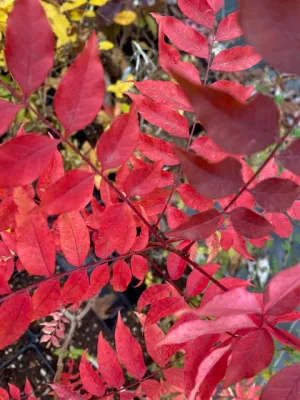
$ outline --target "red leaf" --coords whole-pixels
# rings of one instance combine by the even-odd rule
[[[180,278],[184,273],[187,263],[186,261],[176,254],[170,252],[167,259],[167,270],[169,275],[172,280],[176,280]],[[182,250],[188,245],[190,245],[191,241],[184,241],[177,245],[175,249]],[[192,254],[191,258],[194,258],[194,255],[196,250],[196,246],[195,244],[190,248],[189,253],[193,253]]]
[[[61,294],[61,304],[65,305],[73,303],[79,302],[84,295],[87,291],[89,286],[89,282],[87,273],[86,269],[82,271],[77,271],[72,273],[68,278],[62,289]]]
[[[220,317],[224,316],[246,314],[261,314],[262,310],[260,305],[254,293],[248,292],[244,287],[238,287],[216,295],[199,308],[193,311],[198,315]]]
[[[15,4],[12,11],[9,16],[6,32],[6,36],[5,57],[8,68],[14,78],[20,86],[26,98],[35,90],[41,86],[46,79],[53,65],[54,57],[54,38],[53,33],[42,6],[39,0],[18,0]],[[26,41],[26,46],[23,45]]]
[[[56,392],[59,397],[60,400],[84,400],[84,397],[77,392],[76,392],[68,386],[61,384],[50,384],[51,388]]]
[[[116,291],[122,292],[126,290],[131,281],[132,277],[131,271],[127,263],[123,260],[119,260],[114,264],[113,269],[113,276],[110,281],[110,284],[114,287],[112,288]]]
[[[23,186],[33,182],[45,169],[51,160],[58,144],[58,140],[53,140],[43,136],[33,133],[22,135],[23,136],[18,136],[6,142],[0,146],[0,169],[1,167],[0,184],[1,188],[17,186]]]
[[[300,139],[297,139],[292,142],[289,146],[282,151],[280,153],[277,157],[277,158],[288,170],[292,171],[295,175],[300,175],[300,167],[299,163],[300,153]]]
[[[186,286],[186,296],[192,296],[190,297],[196,296],[200,293],[205,289],[209,282],[209,279],[199,271],[195,269],[189,275],[187,279]],[[205,264],[207,265],[202,265],[201,268],[211,275],[214,275],[221,267],[220,265],[216,264]]]
[[[259,329],[245,335],[235,343],[232,349],[232,356],[224,378],[223,388],[226,388],[244,379],[250,378],[256,375],[268,366],[271,362],[273,358],[274,348],[273,340],[270,334],[264,329]]]
[[[169,368],[164,370],[164,373],[165,377],[170,384],[179,389],[184,390],[184,372],[182,368],[175,367],[171,367]]]
[[[224,0],[206,0],[207,4],[210,6],[214,13],[217,13],[224,5]]]
[[[9,400],[9,396],[7,391],[5,389],[1,388],[0,389],[0,399],[3,400]]]
[[[299,303],[300,289],[299,291],[300,283],[300,264],[282,271],[278,273],[275,277],[271,279],[266,288],[264,293],[265,313],[272,315],[278,315],[293,311],[297,307]],[[288,297],[292,295],[292,298]]]
[[[260,400],[295,400],[299,397],[300,375],[300,364],[296,364],[284,368],[278,372],[275,376],[271,377],[267,385],[264,389],[261,395]]]
[[[181,110],[186,111],[193,112],[193,109],[186,97],[180,86],[170,81],[156,81],[147,79],[147,80],[140,82],[135,82],[135,85],[140,92],[144,95],[148,97],[152,100],[156,102],[164,104],[176,110]]]
[[[54,183],[58,180],[64,176],[64,170],[63,159],[59,151],[55,150],[54,154],[50,163],[43,173],[41,174],[38,182],[36,187],[38,196],[41,199],[44,193],[50,185]]]
[[[140,233],[136,238],[134,243],[131,247],[132,251],[139,251],[145,249],[148,244],[149,240],[149,230],[148,226],[145,225],[143,221],[140,220]],[[142,206],[137,206],[135,203],[135,205],[145,219],[147,221],[148,221],[148,217],[145,211]]]
[[[180,310],[186,307],[186,303],[185,303],[183,298],[181,297],[167,297],[160,299],[153,303],[147,315],[145,326],[150,325],[157,322],[161,319],[166,316],[171,315]]]
[[[297,350],[300,350],[300,341],[298,338],[287,331],[281,329],[275,326],[273,326],[267,325],[266,328],[272,336],[285,345],[290,346]]]
[[[150,400],[160,400],[161,398],[161,383],[153,379],[148,379],[140,383],[142,387],[142,388],[146,395]]]
[[[256,87],[252,85],[250,86],[244,86],[234,81],[220,80],[210,85],[210,87],[221,90],[230,94],[236,98],[239,101],[243,103],[247,101],[252,94],[255,88]]]
[[[216,55],[211,65],[212,70],[232,72],[235,71],[242,71],[249,68],[253,66],[261,61],[261,57],[257,54],[251,46],[237,46],[232,48],[223,50]]]
[[[33,313],[33,321],[47,316],[53,312],[58,308],[60,297],[60,287],[59,280],[49,280],[51,281],[42,282],[39,286],[34,293],[32,297]]]
[[[175,152],[181,163],[184,173],[193,187],[201,194],[212,199],[216,199],[225,197],[237,191],[243,184],[241,172],[242,167],[239,161],[233,158],[227,158],[218,163],[211,163],[200,157],[194,154],[177,147],[174,147]]]
[[[81,358],[81,361],[79,367],[80,375],[83,386],[86,391],[91,394],[97,396],[101,396],[103,395],[105,391],[105,387],[101,379],[97,373],[92,367],[86,357],[86,354],[88,350],[85,350]]]
[[[184,223],[175,229],[166,233],[170,237],[174,237],[182,239],[193,240],[204,240],[217,230],[222,220],[222,216],[216,209],[212,209],[207,211],[202,212],[189,217],[188,221]]]
[[[0,203],[0,232],[2,232],[8,229],[13,227],[14,224],[15,226],[15,214],[17,210],[17,207],[14,201],[13,197],[9,197],[5,199]]]
[[[88,171],[80,170],[70,170],[60,179],[50,186],[44,194],[41,203],[41,207],[48,215],[63,214],[73,211],[80,211],[89,203],[92,196],[92,192],[94,187],[94,175]]]
[[[230,219],[233,225],[233,227],[236,231],[249,238],[260,238],[266,236],[272,232],[273,228],[271,224],[262,216],[260,214],[256,213],[249,209],[244,207],[240,207],[235,209],[229,213]]]
[[[138,144],[140,131],[139,124],[135,106],[131,106],[130,112],[127,114],[122,114],[115,119],[112,124],[111,127],[102,134],[97,144],[96,153],[101,165],[104,170],[117,167],[127,161],[134,151]]]
[[[184,213],[175,207],[171,206],[169,206],[166,213],[167,215],[167,220],[168,224],[171,229],[175,229],[176,228],[188,220],[188,216]]]
[[[276,178],[277,177],[264,180],[260,182],[250,191],[253,196],[260,206],[266,210],[272,212],[282,212],[291,207],[294,201],[296,200],[300,193],[300,188],[297,184],[290,180],[286,179]]]
[[[107,206],[112,205],[110,204],[118,203],[118,197],[115,191],[110,186],[106,180],[102,178],[101,181],[100,185],[100,189],[101,199],[103,203]]]
[[[168,284],[159,284],[157,285],[153,285],[148,287],[140,296],[137,304],[138,312],[142,312],[141,311],[146,305],[151,304],[158,300],[168,296],[172,291],[171,286]]]
[[[16,104],[5,101],[1,99],[0,100],[0,108],[2,119],[1,117],[0,128],[0,136],[6,132],[14,120],[17,114],[23,107],[23,105]]]
[[[54,102],[54,110],[65,131],[65,135],[68,136],[77,131],[84,128],[93,121],[102,105],[105,91],[104,78],[104,73],[102,65],[99,59],[98,52],[97,37],[94,31],[88,40],[82,53],[78,56],[62,78],[55,95]]]
[[[153,16],[159,25],[162,31],[179,49],[197,57],[208,59],[208,44],[207,40],[201,33],[194,29],[189,27],[179,20],[173,17],[167,16],[162,16],[154,13],[150,14]]]
[[[103,336],[102,332],[100,332],[98,338],[98,342],[97,355],[99,370],[104,379],[108,385],[118,389],[124,384],[124,379],[122,369],[115,353],[111,346],[107,343]]]
[[[29,293],[27,292],[22,294],[17,294],[13,297],[6,300],[1,304],[0,311],[1,328],[0,333],[0,350],[4,349],[7,345],[14,343],[27,329],[32,319],[33,312],[31,299]]]
[[[293,204],[292,207],[287,210],[288,215],[293,219],[298,220],[300,220],[300,200],[296,200]]]
[[[50,276],[54,274],[55,268],[55,244],[53,236],[48,227],[47,218],[41,213],[39,209],[33,209],[30,213],[26,213],[17,215],[17,229],[16,233],[17,243],[17,253],[23,265],[28,273],[35,275]]]
[[[291,73],[300,75],[300,44],[298,39],[300,11],[298,0],[291,0],[287,3],[279,0],[255,0],[251,1],[243,0],[241,3],[241,23],[246,39],[263,57],[268,62],[273,66],[283,72]],[[268,35],[264,34],[268,31]]]
[[[161,139],[153,137],[148,136],[141,133],[140,136],[140,141],[138,147],[141,152],[148,158],[153,161],[158,161],[163,160],[164,165],[169,165],[171,166],[179,164],[179,161],[176,156],[171,144]]]
[[[90,278],[90,283],[89,287],[87,291],[81,299],[81,301],[84,301],[99,294],[100,290],[108,283],[110,275],[110,271],[107,264],[101,264],[103,265],[98,265],[92,272]]]
[[[264,214],[265,218],[273,225],[274,231],[279,237],[284,238],[289,238],[291,235],[293,231],[293,226],[289,219],[286,215],[279,213],[268,213]]]
[[[182,74],[172,68],[172,74],[181,86],[196,112],[196,116],[214,141],[218,145],[227,152],[234,154],[245,154],[249,155],[261,151],[279,139],[279,112],[274,102],[268,97],[258,94],[251,103],[244,104],[240,103],[231,95],[222,91],[209,87],[200,86],[191,81],[186,79]],[[255,124],[252,116],[255,115]],[[267,112],[268,118],[265,118]]]
[[[20,400],[21,398],[21,394],[20,389],[16,386],[12,384],[8,383],[9,389],[10,394],[13,400]]]
[[[131,259],[131,267],[132,275],[141,281],[143,281],[144,278],[148,271],[148,264],[145,258],[139,255],[133,255]]]
[[[83,264],[86,259],[89,252],[90,246],[90,238],[88,229],[84,220],[79,212],[75,211],[62,215],[57,219],[58,228],[59,230],[60,242],[61,248],[66,259],[71,265],[79,267]]]
[[[180,185],[176,188],[178,192],[183,201],[188,207],[199,210],[200,211],[205,211],[213,207],[213,203],[211,199],[207,199],[207,198],[199,194],[190,184],[184,183]]]
[[[141,346],[138,342],[132,335],[129,328],[123,323],[120,313],[119,313],[116,327],[115,331],[115,335],[116,349],[118,357],[121,362],[125,366],[127,370],[130,375],[137,379],[142,379],[146,371],[146,366],[144,361],[143,354]]]
[[[130,93],[127,94],[134,102],[137,107],[138,111],[142,116],[147,121],[152,124],[161,128],[172,135],[185,138],[189,138],[189,125],[187,119],[176,111],[169,107],[159,102],[155,102],[143,96]]]
[[[218,41],[225,41],[234,39],[240,36],[242,36],[243,33],[239,23],[239,11],[236,11],[226,16],[220,23],[218,27],[215,39]]]
[[[198,0],[179,0],[178,5],[182,12],[184,14],[193,21],[200,25],[202,25],[207,28],[211,29],[213,27],[215,20],[215,15],[213,11],[209,5],[206,1]]]
[[[124,189],[128,196],[142,196],[151,192],[157,188],[160,180],[161,180],[161,172],[163,165],[163,161],[158,161],[153,164],[146,164],[145,166],[138,168],[134,168],[132,172],[128,176],[124,184]]]

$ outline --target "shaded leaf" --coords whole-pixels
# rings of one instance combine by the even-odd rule
[[[0,99],[0,108],[2,119],[1,117],[0,128],[0,136],[5,133],[13,122],[17,114],[23,107],[23,105],[16,104],[9,102]]]
[[[277,158],[284,166],[295,174],[300,176],[300,168],[299,164],[300,152],[300,139],[297,139],[292,142],[289,146],[282,151],[281,151],[277,157]]]
[[[260,214],[256,213],[249,209],[243,207],[239,207],[230,212],[229,215],[234,229],[241,234],[249,238],[260,238],[266,236],[272,232],[273,228],[271,224],[262,216]]]
[[[271,377],[267,385],[264,389],[261,395],[260,400],[296,400],[299,394],[300,378],[300,364],[296,364],[284,368],[278,372],[275,376]]]

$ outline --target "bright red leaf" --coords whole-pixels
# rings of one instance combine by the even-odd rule
[[[171,292],[171,286],[168,284],[158,284],[156,285],[152,285],[150,286],[144,291],[143,292],[139,298],[137,305],[138,311],[141,312],[141,311],[146,305],[151,304],[158,300],[168,296]]]
[[[47,316],[53,312],[58,308],[60,297],[60,287],[59,280],[55,279],[57,280],[52,280],[41,283],[34,293],[32,297],[33,313],[33,320],[37,320],[43,317]]]
[[[234,11],[236,12],[231,13],[221,20],[220,25],[219,23],[215,39],[218,41],[225,41],[234,39],[242,35],[243,33],[239,23],[239,11]]]
[[[230,212],[229,215],[234,229],[246,237],[251,238],[260,238],[266,236],[272,232],[273,228],[271,224],[262,216],[260,214],[256,213],[249,209],[243,207],[239,207]]]
[[[86,357],[87,351],[86,349],[81,357],[81,361],[79,367],[80,375],[83,386],[86,391],[91,394],[97,396],[101,396],[103,395],[105,391],[105,387],[101,379],[98,374],[92,367]]]
[[[16,104],[5,101],[1,99],[0,100],[0,109],[2,117],[1,119],[0,126],[0,136],[5,133],[14,120],[17,114],[23,107],[23,105]]]
[[[237,46],[232,48],[223,50],[216,55],[211,65],[212,70],[232,72],[238,71],[242,71],[251,67],[261,61],[261,57],[257,54],[251,46]]]
[[[189,275],[187,279],[186,286],[186,296],[192,296],[190,297],[196,296],[202,292],[205,289],[209,282],[209,279],[199,271],[195,269]],[[205,264],[207,265],[202,265],[201,268],[205,270],[208,274],[213,275],[221,268],[221,266],[217,264]]]
[[[72,273],[68,278],[62,289],[61,294],[61,304],[65,305],[78,302],[84,295],[87,291],[89,286],[89,282],[87,273],[86,269],[81,271],[77,271]]]
[[[222,90],[230,94],[235,97],[238,101],[243,102],[241,103],[246,102],[252,94],[255,88],[256,87],[252,85],[250,86],[244,86],[234,81],[220,80],[211,84],[210,87],[212,87],[216,89]]]
[[[158,161],[153,164],[146,164],[142,167],[138,168],[134,168],[125,181],[124,186],[125,191],[128,196],[142,196],[151,192],[157,188],[159,183],[161,179],[161,172],[163,165],[163,161]]]
[[[47,167],[44,171],[40,176],[36,187],[37,193],[40,199],[41,199],[44,193],[50,185],[54,183],[58,180],[63,177],[64,173],[64,164],[63,159],[59,151],[55,149],[52,159]]]
[[[273,226],[274,231],[279,237],[284,238],[289,238],[293,231],[293,226],[288,217],[285,215],[281,213],[267,213],[263,215],[265,216],[265,217]]]
[[[224,0],[205,0],[208,5],[210,6],[214,13],[217,13],[224,5]]]
[[[288,366],[279,371],[275,376],[271,377],[267,385],[264,389],[261,395],[260,400],[295,400],[299,397],[300,377],[300,364],[296,364],[294,365]]]
[[[95,267],[90,276],[90,284],[88,290],[80,300],[83,301],[95,296],[97,296],[102,288],[108,283],[110,275],[110,271],[107,264],[103,264],[96,267]]]
[[[190,184],[184,183],[180,185],[176,188],[176,189],[183,201],[188,207],[199,210],[200,211],[205,211],[212,208],[213,207],[213,203],[211,199],[207,199],[207,198],[199,194]]]
[[[127,263],[123,260],[119,260],[114,264],[113,269],[113,276],[110,281],[110,284],[114,287],[112,288],[116,291],[122,292],[126,290],[131,281],[132,277],[131,271]]]
[[[141,152],[148,158],[153,161],[158,161],[162,160],[165,165],[169,165],[171,166],[179,164],[179,161],[176,156],[171,144],[159,138],[149,136],[141,133],[140,135],[140,139],[138,147]]]
[[[150,400],[160,400],[161,398],[161,383],[154,379],[148,379],[140,383],[142,387],[142,388],[145,393]]]
[[[181,297],[166,297],[160,299],[153,303],[147,315],[145,326],[150,325],[157,322],[161,319],[166,316],[171,315],[180,310],[186,307],[186,303],[185,303],[183,298]]]
[[[215,21],[215,15],[209,4],[205,1],[199,0],[179,0],[178,5],[182,12],[190,19],[198,24],[208,28],[212,28]]]
[[[136,278],[142,282],[145,276],[148,271],[148,264],[145,258],[139,255],[133,255],[131,259],[131,267],[132,275]]]

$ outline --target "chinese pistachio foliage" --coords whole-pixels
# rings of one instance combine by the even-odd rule
[[[54,37],[40,0],[16,0],[7,24],[5,56],[8,69],[16,84],[13,88],[4,82],[0,82],[11,94],[12,102],[0,100],[1,117],[0,133],[4,134],[21,108],[29,108],[52,133],[47,136],[21,128],[18,133],[0,146],[0,230],[1,234],[0,295],[0,350],[13,343],[27,330],[32,321],[45,317],[64,306],[81,303],[95,296],[109,282],[115,291],[124,292],[134,276],[141,284],[150,267],[163,277],[163,283],[150,286],[140,296],[137,306],[137,317],[142,326],[147,353],[157,366],[157,373],[147,371],[141,346],[119,315],[115,331],[115,349],[99,333],[96,370],[89,361],[86,350],[81,359],[79,370],[80,386],[72,384],[72,368],[64,373],[60,382],[49,382],[51,389],[62,399],[111,398],[118,392],[121,399],[146,398],[155,400],[170,394],[177,394],[177,399],[210,399],[219,384],[225,389],[238,384],[242,398],[247,398],[240,381],[257,376],[273,360],[275,340],[299,350],[300,340],[277,325],[282,322],[297,320],[300,295],[300,264],[281,271],[267,284],[264,293],[257,293],[250,281],[233,278],[215,279],[214,275],[221,266],[211,262],[220,249],[227,251],[232,248],[246,259],[253,259],[246,246],[263,247],[273,232],[286,239],[292,232],[292,220],[300,220],[300,139],[293,140],[290,134],[299,121],[298,117],[285,132],[280,132],[280,110],[270,97],[254,93],[254,87],[223,80],[207,85],[208,70],[235,72],[250,68],[264,58],[280,71],[300,74],[300,49],[299,34],[300,6],[298,0],[241,0],[240,9],[218,22],[216,15],[223,5],[223,0],[178,0],[182,14],[202,27],[201,32],[172,17],[153,14],[158,26],[159,63],[171,80],[135,82],[136,90],[128,94],[132,102],[129,112],[116,118],[100,138],[96,147],[99,169],[74,146],[71,136],[92,122],[103,105],[105,89],[104,72],[99,58],[97,36],[93,32],[82,51],[65,72],[56,90],[53,105],[60,129],[56,128],[30,105],[28,97],[46,81],[54,62]],[[285,368],[272,378],[259,395],[255,384],[251,399],[299,400],[300,364]],[[16,266],[17,270],[42,277],[36,284],[13,292],[8,284]],[[59,150],[61,144],[70,146],[82,159],[81,167],[66,171]],[[165,137],[177,137],[178,147],[166,139],[150,136],[140,130],[139,116],[167,133]],[[213,55],[214,44],[240,37],[244,33],[249,45],[232,47]],[[203,74],[190,63],[181,61],[179,50],[203,59],[209,64]],[[199,266],[194,260],[199,240],[205,242],[211,252],[207,264]],[[166,276],[151,258],[152,248],[167,253]],[[62,274],[55,274],[56,253],[61,253],[74,269]],[[267,155],[259,168],[253,170],[249,164],[249,157],[267,149]],[[11,384],[8,391],[0,389],[0,399],[20,399],[20,389]],[[194,210],[191,217],[170,202],[173,193],[179,195],[186,207]],[[174,323],[167,333],[159,325],[161,319],[172,316]],[[196,123],[201,123],[206,134],[196,138],[192,137]],[[173,366],[171,359],[176,352],[184,367]],[[86,258],[93,251],[97,261],[87,265]],[[110,169],[117,170],[114,182],[107,177]],[[185,288],[179,288],[176,281],[185,276]],[[191,297],[201,295],[200,305],[194,305]],[[24,392],[30,396],[32,390],[28,381]],[[191,126],[187,116],[192,116],[195,125]],[[99,189],[101,202],[94,196]]]

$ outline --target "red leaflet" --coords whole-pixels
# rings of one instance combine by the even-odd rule
[[[202,292],[205,289],[209,282],[209,279],[199,271],[197,270],[193,270],[189,275],[187,279],[186,288],[186,296],[195,296]],[[214,275],[221,267],[220,265],[216,264],[208,264],[201,266],[201,268],[211,275]]]
[[[148,379],[145,381],[141,382],[142,389],[150,400],[160,400],[161,398],[161,383],[153,379]]]
[[[0,108],[2,119],[1,117],[0,128],[0,136],[6,132],[14,120],[17,114],[23,107],[23,105],[16,104],[5,101],[1,99],[0,100]]]
[[[94,31],[90,37],[82,53],[78,56],[62,78],[55,95],[54,102],[54,110],[65,131],[65,135],[68,136],[77,131],[84,128],[93,121],[102,105],[105,91],[104,78],[104,73],[102,65],[99,59],[98,52],[97,37]]]
[[[165,297],[153,303],[147,315],[145,326],[150,325],[157,322],[164,317],[172,314],[186,307],[186,303],[185,303],[183,298],[181,297]]]
[[[86,357],[87,351],[89,350],[85,350],[81,358],[81,361],[79,367],[80,375],[83,386],[86,391],[91,394],[97,396],[101,396],[103,395],[105,391],[105,387],[101,379],[98,374],[92,367]]]
[[[122,369],[116,355],[114,351],[104,338],[102,332],[100,332],[98,338],[97,356],[98,362],[98,367],[101,374],[108,385],[115,388],[119,388],[123,385],[124,381]]]
[[[195,139],[190,148],[194,150],[197,153],[209,161],[214,162],[218,162],[224,160],[227,156],[228,158],[229,154],[220,149],[213,141],[213,140],[206,136],[204,137],[199,137]]]
[[[241,9],[241,24],[246,38],[249,42],[263,57],[269,63],[283,72],[300,74],[300,46],[298,38],[298,26],[300,15],[300,10],[298,0],[289,0],[288,4],[279,0],[263,0],[255,0],[251,1],[243,0],[240,5]],[[266,31],[269,34],[265,35]]]
[[[32,297],[33,313],[33,321],[47,316],[56,310],[59,304],[60,296],[60,287],[59,280],[50,281],[42,282],[38,288],[37,288]]]
[[[293,219],[298,220],[300,220],[300,200],[297,200],[293,203],[292,207],[287,210],[287,214]]]
[[[133,255],[131,259],[131,267],[132,275],[138,279],[138,280],[143,281],[145,276],[148,271],[148,264],[145,258],[139,255]]]
[[[161,172],[163,165],[163,161],[158,161],[153,164],[146,164],[143,166],[138,168],[134,168],[125,181],[124,186],[125,191],[128,196],[142,196],[151,192],[157,188],[159,183],[161,179]]]
[[[91,198],[94,185],[94,175],[88,171],[80,170],[69,170],[64,176],[49,187],[44,194],[41,203],[41,207],[43,211],[47,212],[48,215],[63,214],[73,211],[80,211],[88,204]]]
[[[65,305],[78,302],[84,295],[87,291],[89,286],[89,282],[87,272],[86,270],[81,271],[73,272],[68,278],[62,289],[61,294],[61,304]]]
[[[140,131],[138,119],[135,106],[132,105],[129,114],[123,114],[117,117],[113,122],[110,128],[102,134],[97,144],[96,153],[97,151],[97,156],[104,170],[111,168],[117,167],[127,161],[134,151],[138,144]]]
[[[218,80],[220,81],[215,82],[209,86],[217,89],[222,90],[230,94],[235,97],[238,101],[242,102],[242,103],[249,99],[249,98],[252,94],[255,88],[256,87],[252,85],[250,86],[244,86],[236,82],[232,81],[222,80]]]
[[[80,301],[84,301],[87,300],[92,297],[96,296],[104,286],[108,283],[110,275],[110,272],[107,264],[103,264],[96,267],[92,272],[90,278],[90,284],[88,290],[80,300]]]
[[[212,70],[233,72],[234,71],[242,71],[251,67],[261,61],[261,57],[255,53],[254,49],[250,46],[237,46],[232,48],[224,50],[217,54],[214,59],[211,65]]]
[[[205,0],[208,5],[210,6],[214,13],[216,13],[222,8],[224,4],[224,0]]]
[[[273,225],[274,231],[276,234],[282,238],[289,238],[293,231],[293,226],[288,217],[285,215],[281,213],[267,213],[263,215],[265,216],[265,218]]]
[[[212,209],[207,211],[193,215],[184,223],[175,229],[167,233],[169,237],[173,237],[182,239],[193,240],[204,240],[217,230],[222,220],[222,215],[216,209]]]
[[[114,203],[118,203],[118,197],[116,193],[110,186],[106,180],[102,178],[101,181],[100,185],[100,189],[101,199],[106,206],[108,206]]]
[[[175,229],[176,228],[188,220],[188,216],[184,213],[178,209],[172,206],[169,206],[166,213],[167,215],[167,220],[168,224],[171,229]]]
[[[84,397],[77,392],[71,389],[69,388],[71,387],[61,384],[50,384],[49,386],[55,391],[61,400],[67,399],[72,400],[84,400]]]
[[[188,207],[199,210],[200,211],[205,211],[213,207],[213,203],[211,199],[208,199],[201,195],[189,184],[184,183],[184,184],[179,185],[176,189],[178,192],[183,201]]]
[[[17,294],[13,297],[6,300],[1,304],[0,311],[1,330],[0,331],[0,348],[1,350],[10,344],[16,341],[27,329],[32,319],[33,310],[30,296],[28,292],[21,294]]]
[[[218,27],[215,39],[218,41],[225,41],[234,39],[242,35],[243,33],[239,23],[239,11],[236,11],[226,16],[220,23]]]
[[[179,164],[179,162],[176,156],[171,144],[161,139],[149,136],[141,133],[140,135],[140,139],[138,147],[141,152],[148,158],[153,161],[158,161],[162,160],[165,165],[171,165],[171,166]]]
[[[151,124],[155,125],[161,128],[167,132],[175,136],[186,138],[188,138],[189,134],[189,125],[187,119],[176,111],[169,107],[159,102],[155,102],[143,96],[130,93],[126,93],[134,102],[137,107],[138,111],[142,116],[146,120]]]
[[[140,234],[136,236],[135,242],[134,243],[131,248],[132,251],[139,251],[143,249],[148,245],[149,239],[149,230],[148,226],[145,225],[144,222],[140,221]],[[146,213],[142,206],[137,206],[136,204],[137,209],[141,212],[141,215],[146,219],[144,220],[148,221],[148,218]]]
[[[230,219],[235,230],[245,236],[249,238],[260,238],[266,236],[272,232],[273,228],[271,224],[262,216],[260,214],[256,213],[249,209],[244,207],[240,207],[235,209],[229,213]]]
[[[44,193],[51,184],[52,184],[61,178],[64,174],[64,170],[63,159],[59,151],[55,150],[54,154],[50,163],[43,173],[40,176],[36,189],[37,189],[37,193],[40,199],[41,199]]]
[[[197,23],[197,24],[202,25],[208,28],[212,28],[215,20],[215,15],[213,11],[208,2],[200,0],[179,0],[178,5],[182,12],[189,18]]]
[[[79,212],[73,210],[73,212],[59,216],[57,222],[59,231],[60,241],[61,248],[66,259],[70,264],[78,267],[82,265],[86,259],[89,252],[90,246],[90,238],[88,229],[84,220]]]
[[[53,236],[48,227],[47,219],[44,214],[41,213],[39,209],[35,209],[28,213],[18,214],[16,218],[17,222],[17,229],[16,233],[17,245],[17,253],[23,265],[28,273],[35,275],[52,276],[55,270],[55,244]]]
[[[126,368],[128,372],[132,376],[137,379],[142,379],[146,371],[146,366],[144,361],[142,349],[140,345],[137,341],[132,335],[129,328],[123,323],[120,313],[119,313],[116,327],[115,331],[115,335],[116,349],[118,357],[121,362]]]
[[[148,79],[141,82],[135,82],[135,85],[140,92],[154,101],[160,103],[164,104],[176,110],[180,110],[193,112],[193,109],[185,95],[180,86],[170,81],[156,81]]]
[[[279,112],[274,102],[268,97],[258,94],[253,101],[247,104],[240,104],[234,97],[227,93],[209,87],[205,87],[198,85],[187,79],[180,73],[172,68],[172,73],[181,86],[195,110],[196,116],[201,122],[213,140],[225,151],[235,154],[245,154],[249,155],[261,151],[279,139]],[[264,118],[267,112],[269,118]],[[252,116],[255,115],[255,124]]]
[[[218,163],[211,163],[200,157],[194,154],[177,147],[174,147],[175,152],[181,163],[184,173],[193,187],[201,194],[212,199],[216,199],[225,197],[235,192],[243,185],[243,181],[241,173],[241,165],[239,161],[233,158],[227,158]]]
[[[259,329],[246,335],[237,341],[237,343],[233,345],[231,359],[224,378],[223,388],[230,386],[244,379],[253,377],[267,367],[272,361],[274,350],[273,340],[270,334],[264,329]]]
[[[5,57],[7,65],[14,79],[18,82],[26,98],[44,82],[53,65],[54,57],[54,38],[53,33],[42,6],[39,0],[18,0],[15,4],[13,10],[9,16],[6,32],[6,36]],[[24,46],[24,40],[27,46]]]
[[[0,399],[3,400],[9,400],[9,395],[8,393],[5,389],[1,388],[0,389]]]
[[[295,174],[300,176],[300,167],[299,163],[300,153],[300,139],[296,139],[298,140],[295,140],[285,149],[277,156],[277,159],[281,161],[281,162],[284,166]]]
[[[197,57],[208,59],[208,44],[207,39],[203,36],[198,31],[194,29],[189,27],[179,20],[173,17],[165,16],[165,17],[154,13],[150,14],[153,16],[159,25],[162,31],[179,49]]]
[[[13,400],[20,400],[21,398],[21,394],[20,389],[16,386],[12,384],[8,383],[9,389],[10,394]]]
[[[114,264],[113,269],[113,276],[110,281],[110,284],[114,287],[112,288],[116,291],[122,292],[126,290],[131,281],[132,277],[131,271],[127,263],[123,260],[119,260]]]
[[[250,191],[253,196],[259,205],[266,210],[272,212],[283,212],[287,209],[291,207],[294,201],[296,200],[300,193],[300,188],[297,184],[292,181],[287,179],[283,179],[275,177],[264,180],[260,182],[252,189]]]
[[[141,312],[141,311],[145,306],[149,304],[153,304],[154,302],[167,296],[171,293],[172,289],[170,285],[168,284],[160,284],[158,285],[154,285],[150,286],[144,291],[143,292],[139,298],[137,305],[138,311]]]
[[[0,203],[0,232],[2,232],[8,229],[13,227],[15,224],[15,214],[17,210],[17,207],[14,201],[13,197],[8,197]]]
[[[299,303],[300,270],[300,263],[295,266],[287,269],[279,273],[270,281],[265,290],[264,294],[265,312],[271,315],[278,315],[293,311],[297,307]],[[292,295],[292,297],[287,297]],[[285,299],[288,298],[288,301]]]
[[[274,376],[270,379],[267,385],[263,391],[260,398],[262,400],[295,400],[299,397],[300,375],[300,364],[296,364],[284,368],[281,370]]]
[[[300,350],[300,340],[295,336],[291,334],[287,331],[281,329],[275,326],[267,325],[266,328],[274,338],[279,341],[285,345],[294,347],[295,349]],[[296,320],[300,318],[295,319]]]
[[[182,368],[172,367],[169,368],[164,370],[164,373],[165,377],[170,384],[179,389],[184,390],[184,372]]]
[[[0,184],[1,188],[17,186],[22,186],[33,182],[45,169],[51,160],[54,153],[59,142],[43,136],[33,133],[28,134],[16,137],[5,143],[0,146],[0,169],[1,167]]]

